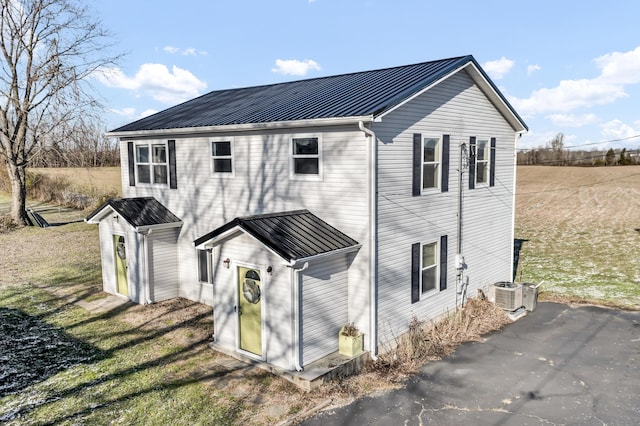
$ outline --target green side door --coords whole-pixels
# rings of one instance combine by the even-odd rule
[[[239,335],[240,349],[254,354],[260,356],[262,355],[262,322],[261,318],[262,288],[259,270],[243,267],[238,267],[238,292],[239,304],[238,308],[239,322]]]
[[[127,268],[126,259],[126,253],[125,240],[124,236],[118,235],[113,235],[116,281],[116,287],[117,293],[128,296]]]

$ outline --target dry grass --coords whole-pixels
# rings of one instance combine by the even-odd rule
[[[590,168],[564,167],[518,166],[516,206],[516,237],[526,240],[522,248],[518,277],[525,282],[543,282],[541,298],[570,301],[586,300],[590,302],[633,309],[640,306],[640,257],[635,255],[640,245],[640,166]]]

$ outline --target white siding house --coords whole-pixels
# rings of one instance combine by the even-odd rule
[[[123,199],[109,200],[86,219],[100,226],[104,289],[143,304],[179,296],[213,305],[215,345],[220,349],[294,371],[337,350],[339,328],[352,321],[364,334],[365,350],[375,354],[382,345],[406,330],[412,317],[432,318],[454,309],[479,288],[511,279],[512,269],[516,139],[528,128],[471,55],[399,67],[271,85],[213,92],[109,132],[121,141]],[[117,254],[123,243],[128,251],[124,259]]]

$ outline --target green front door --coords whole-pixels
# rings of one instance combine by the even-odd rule
[[[127,268],[126,259],[126,253],[125,240],[124,236],[114,235],[113,236],[115,266],[116,278],[116,289],[117,293],[128,296]]]
[[[261,314],[262,292],[262,286],[260,278],[260,273],[258,270],[244,267],[238,267],[238,287],[239,307],[238,311],[239,319],[239,335],[240,349],[254,354],[260,356],[262,355],[262,321]]]

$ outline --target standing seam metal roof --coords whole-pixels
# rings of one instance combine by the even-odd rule
[[[139,197],[135,198],[116,198],[108,200],[90,214],[84,220],[89,221],[103,211],[105,207],[110,207],[121,216],[130,224],[135,227],[160,225],[177,223],[181,223],[182,221],[157,200],[152,197]]]
[[[248,233],[283,258],[289,261],[297,260],[356,246],[359,243],[306,210],[293,211],[237,218],[194,241],[196,246],[207,242],[237,227]]]
[[[380,114],[452,71],[475,59],[470,55],[404,66],[254,87],[214,91],[114,130],[111,132],[126,132],[261,123],[330,118],[354,117]]]

